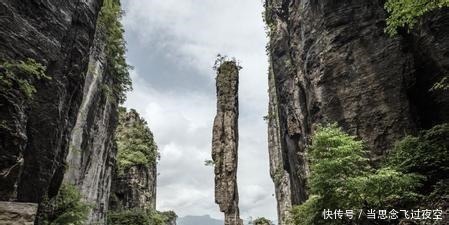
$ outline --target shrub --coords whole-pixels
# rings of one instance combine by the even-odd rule
[[[254,220],[253,220],[251,224],[254,225],[271,225],[273,224],[272,221],[271,221],[264,217],[260,217],[258,218]]]
[[[125,92],[132,90],[132,82],[128,71],[133,67],[127,64],[125,55],[126,51],[126,43],[123,35],[124,31],[123,26],[120,21],[123,14],[119,0],[105,0],[100,13],[97,26],[105,28],[106,44],[106,58],[109,71],[112,75],[114,80],[113,92],[122,104],[126,99]]]
[[[116,141],[118,150],[117,157],[117,163],[119,172],[122,172],[133,166],[140,165],[148,167],[155,164],[159,156],[157,146],[153,138],[153,134],[148,127],[147,123],[144,119],[139,117],[138,113],[132,108],[128,114],[125,108],[120,108],[119,113],[119,124],[116,133]]]
[[[108,225],[165,225],[169,218],[168,216],[172,216],[172,213],[161,213],[156,211],[152,211],[148,212],[144,210],[138,209],[132,209],[134,210],[129,210],[114,212],[109,212],[107,219]]]
[[[45,73],[46,68],[41,64],[37,62],[33,59],[28,58],[23,61],[13,62],[4,62],[0,64],[0,87],[4,90],[10,90],[15,89],[20,90],[23,95],[28,99],[31,99],[36,91],[35,87],[32,83],[36,80],[47,80],[51,79]]]
[[[47,225],[84,225],[91,207],[83,201],[80,193],[76,187],[72,185],[67,184],[63,184],[60,189],[57,195],[49,201],[44,201],[43,204],[46,212],[47,212],[42,220],[42,224]]]
[[[437,125],[430,129],[422,131],[416,136],[407,136],[397,143],[388,157],[388,165],[396,169],[405,173],[417,173],[423,175],[427,178],[426,184],[431,185],[435,184],[438,180],[449,178],[449,124],[445,124]]]
[[[414,200],[419,196],[414,192],[420,182],[420,176],[412,174],[405,174],[399,171],[387,167],[376,170],[369,165],[364,146],[362,142],[344,132],[334,124],[323,127],[319,127],[313,136],[311,145],[308,149],[310,160],[310,177],[309,181],[310,197],[305,203],[295,207],[292,211],[294,223],[302,225],[323,224],[346,224],[350,221],[340,220],[333,220],[331,221],[322,219],[321,214],[324,209],[337,210],[354,210],[381,207],[385,209],[399,203],[399,200],[407,202]]]

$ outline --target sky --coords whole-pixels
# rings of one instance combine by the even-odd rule
[[[127,55],[128,63],[135,67],[131,74],[134,91],[129,93],[125,106],[136,109],[148,122],[159,148],[161,158],[158,164],[157,210],[174,210],[179,216],[194,215],[208,215],[221,220],[223,215],[214,201],[214,182],[213,167],[203,165],[204,161],[211,158],[212,123],[216,113],[215,73],[212,69],[217,53],[237,58],[244,68],[240,71],[239,100],[240,114],[239,121],[239,148],[238,183],[240,199],[240,210],[242,219],[262,216],[276,220],[276,204],[274,194],[274,186],[269,176],[269,166],[267,140],[267,126],[262,117],[267,114],[268,97],[267,76],[268,60],[265,52],[266,38],[262,16],[262,0],[121,0],[125,14],[123,21],[128,50]]]

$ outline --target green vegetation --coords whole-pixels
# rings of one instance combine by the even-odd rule
[[[252,221],[250,221],[250,224],[255,225],[271,225],[273,224],[272,221],[271,221],[264,217],[259,217]]]
[[[107,219],[108,225],[164,225],[172,219],[177,217],[175,213],[171,211],[167,212],[162,212],[152,211],[148,212],[144,210],[137,209],[133,210],[129,210],[117,212],[110,212]]]
[[[419,18],[428,13],[434,10],[445,7],[449,7],[449,0],[389,0],[385,3],[385,7],[389,15],[386,22],[387,22],[386,32],[392,36],[397,34],[397,29],[402,27],[410,31],[418,22]]]
[[[44,218],[41,218],[39,224],[48,225],[84,225],[88,215],[90,209],[89,205],[83,202],[81,194],[75,186],[67,184],[63,184],[59,191],[58,195],[50,200],[44,200],[42,204],[45,211]]]
[[[99,17],[97,26],[105,30],[106,42],[106,55],[108,68],[108,72],[113,75],[114,81],[113,93],[122,104],[126,98],[125,92],[132,90],[132,84],[129,72],[131,66],[127,64],[125,55],[126,51],[126,43],[124,39],[124,30],[120,20],[123,14],[119,0],[105,0]]]
[[[205,166],[214,166],[215,164],[215,162],[213,160],[209,159],[207,160],[205,160],[204,163]]]
[[[148,127],[146,121],[142,118],[139,115],[133,108],[128,113],[125,108],[121,107],[119,110],[119,124],[116,131],[116,141],[118,150],[117,159],[118,168],[119,172],[123,172],[127,169],[133,166],[139,165],[148,167],[155,164],[159,156],[157,146],[153,138],[153,134]]]
[[[363,143],[352,136],[348,135],[335,125],[323,127],[319,127],[313,136],[312,143],[308,150],[310,159],[309,199],[301,205],[294,207],[293,212],[293,217],[295,224],[305,225],[332,224],[346,224],[349,222],[344,220],[335,220],[331,221],[322,219],[321,214],[324,209],[336,210],[337,209],[354,209],[379,208],[388,209],[401,203],[404,204],[415,201],[418,197],[415,191],[419,186],[421,180],[420,176],[410,173],[404,173],[393,168],[386,167],[376,170],[370,166],[366,151]]]
[[[388,160],[388,165],[404,173],[415,173],[420,174],[426,177],[426,181],[425,184],[430,185],[434,185],[440,180],[449,178],[449,124],[445,124],[437,125],[430,129],[422,131],[418,136],[407,136],[399,142],[397,143]]]
[[[216,59],[212,68],[216,71],[221,70],[233,70],[233,67],[236,66],[238,71],[242,69],[242,67],[237,59],[233,57],[233,58],[230,59],[229,57],[225,55],[217,54]]]
[[[31,99],[36,91],[35,85],[31,84],[36,80],[50,80],[51,78],[44,74],[46,69],[42,64],[37,62],[33,59],[28,58],[23,61],[13,62],[6,62],[0,63],[0,85],[1,89],[9,91],[14,90],[19,90],[27,99]]]

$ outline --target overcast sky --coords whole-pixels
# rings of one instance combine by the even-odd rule
[[[211,158],[211,143],[212,125],[216,110],[215,74],[212,68],[217,53],[225,54],[237,58],[243,67],[240,74],[239,98],[240,104],[239,132],[240,136],[239,149],[238,184],[240,199],[240,207],[242,218],[264,216],[275,220],[276,213],[273,183],[269,176],[266,125],[263,118],[267,111],[267,57],[265,53],[266,38],[262,16],[262,0],[123,0],[123,7],[126,13],[123,19],[128,49],[128,62],[136,68],[132,72],[134,91],[128,94],[127,107],[135,108],[148,122],[153,132],[161,154],[158,171],[157,209],[162,210],[174,210],[179,216],[208,214],[220,220],[223,216],[214,202],[214,193],[213,168],[204,166],[204,160]]]

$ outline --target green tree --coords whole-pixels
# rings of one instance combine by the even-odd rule
[[[126,51],[126,43],[124,37],[124,30],[120,20],[123,14],[119,0],[105,0],[100,13],[97,26],[105,30],[106,42],[106,57],[108,68],[108,72],[112,74],[114,82],[113,92],[122,104],[126,98],[125,92],[132,90],[132,82],[128,71],[133,67],[127,64],[125,55]]]
[[[401,27],[405,28],[408,30],[412,30],[417,23],[420,17],[434,10],[445,7],[449,7],[449,0],[389,0],[385,3],[385,7],[389,15],[386,21],[387,25],[386,32],[392,36],[397,34],[397,29]]]
[[[407,136],[397,143],[388,158],[388,165],[396,169],[405,173],[419,173],[427,178],[426,183],[430,185],[435,184],[438,180],[449,178],[449,124],[448,123],[437,125],[430,129],[421,131],[417,136]]]
[[[116,141],[118,150],[117,157],[117,161],[119,172],[122,172],[132,166],[139,165],[146,166],[148,167],[155,164],[159,156],[157,146],[153,138],[153,134],[148,127],[147,122],[142,118],[139,115],[133,108],[128,113],[125,108],[121,107],[119,110],[119,124],[116,131]]]
[[[311,145],[308,149],[310,164],[310,170],[309,187],[310,197],[306,202],[293,208],[293,217],[295,224],[301,225],[336,224],[345,224],[350,223],[344,219],[331,221],[322,219],[321,213],[324,209],[337,210],[351,210],[373,208],[379,207],[386,208],[398,203],[398,201],[403,199],[412,200],[417,196],[414,191],[419,184],[420,177],[413,174],[406,174],[387,167],[376,170],[370,166],[364,146],[362,142],[344,132],[334,124],[329,126],[319,127],[313,136]]]
[[[264,217],[259,217],[254,220],[250,222],[252,223],[250,224],[255,225],[273,225],[272,221],[271,221],[268,219]]]
[[[79,191],[75,186],[68,184],[63,184],[60,189],[58,193],[55,197],[50,200],[44,200],[41,207],[44,208],[45,213],[41,219],[39,224],[48,225],[84,225],[89,213],[91,206],[84,202],[81,195]]]

